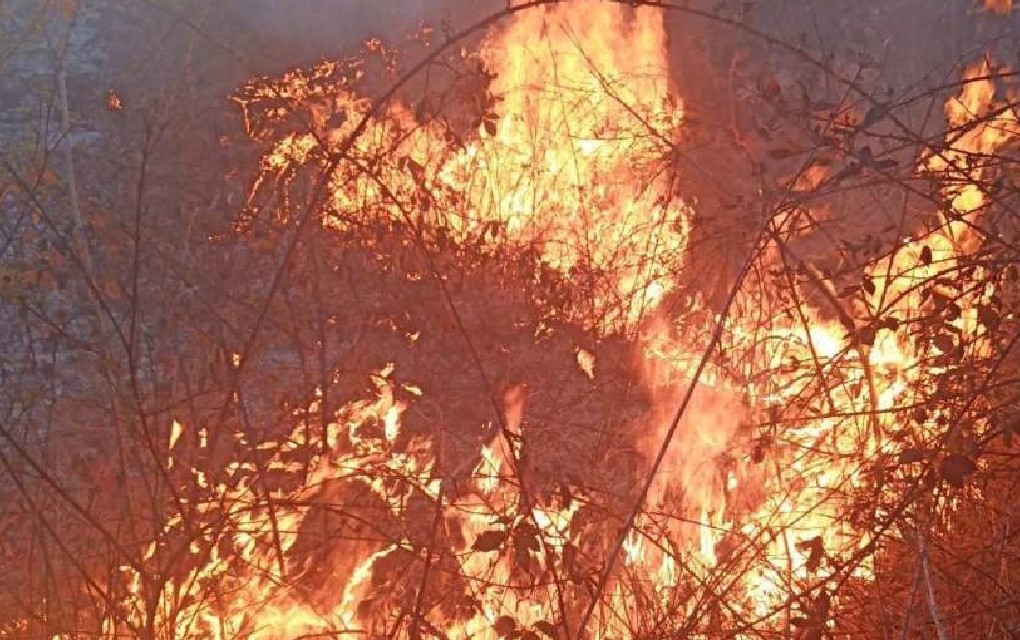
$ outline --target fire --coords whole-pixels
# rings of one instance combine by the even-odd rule
[[[947,101],[946,116],[951,130],[944,148],[926,152],[920,160],[917,172],[943,180],[942,196],[949,205],[930,230],[895,247],[891,254],[876,260],[865,276],[875,290],[853,315],[877,319],[878,328],[849,333],[842,323],[826,323],[812,317],[807,334],[800,327],[775,327],[787,337],[780,357],[806,363],[816,357],[822,368],[841,368],[848,382],[822,396],[830,404],[807,409],[815,415],[842,412],[851,418],[808,419],[787,432],[790,443],[813,449],[826,441],[840,459],[854,460],[853,453],[865,450],[868,458],[892,459],[905,441],[925,447],[940,435],[939,416],[929,415],[912,430],[904,430],[893,408],[924,405],[953,359],[970,356],[989,356],[992,346],[987,325],[978,321],[979,310],[995,303],[996,291],[989,274],[980,268],[965,267],[962,260],[978,248],[976,235],[987,194],[977,186],[989,180],[981,158],[991,157],[1000,146],[1018,137],[1017,119],[1010,110],[995,110],[993,74],[986,62],[967,70],[962,94]],[[839,524],[842,505],[826,497],[833,488],[860,489],[875,481],[855,462],[834,465],[830,456],[799,456],[789,461],[791,474],[778,474],[757,517],[784,534],[772,544],[772,557],[790,559],[785,571],[801,581],[818,574],[819,549],[835,558],[871,543],[869,534],[845,522]],[[784,599],[782,562],[758,568],[758,612],[763,614]],[[922,344],[901,336],[898,327],[924,321],[932,309],[947,310],[945,338]],[[803,390],[783,376],[763,401],[778,407],[794,402]],[[855,574],[867,578],[872,570],[863,562]],[[796,479],[801,484],[794,493],[782,487]],[[763,528],[748,524],[744,532],[756,536]]]
[[[544,321],[582,325],[596,340],[623,335],[639,346],[642,388],[649,401],[637,447],[647,461],[655,457],[680,396],[693,385],[692,401],[660,469],[639,517],[630,523],[607,507],[596,487],[578,487],[576,496],[528,496],[529,393],[523,385],[501,389],[499,420],[486,425],[459,475],[444,455],[442,434],[406,434],[404,418],[428,393],[400,380],[398,366],[373,373],[367,396],[324,416],[320,392],[296,416],[323,418],[327,428],[318,436],[302,426],[258,447],[262,460],[236,460],[215,486],[195,468],[203,494],[195,507],[205,519],[201,532],[187,531],[181,518],[168,520],[146,557],[192,536],[185,548],[194,568],[150,594],[136,569],[125,568],[118,621],[139,627],[154,617],[177,638],[288,638],[355,633],[382,637],[404,627],[410,637],[488,638],[575,634],[586,598],[598,597],[587,633],[590,637],[638,637],[640,612],[655,611],[668,621],[705,615],[704,626],[759,617],[774,625],[791,597],[838,575],[837,562],[872,542],[872,533],[843,517],[855,491],[885,490],[859,459],[886,461],[910,442],[920,446],[935,438],[935,415],[901,430],[895,408],[925,403],[952,352],[986,353],[991,348],[980,315],[996,294],[986,274],[975,268],[957,293],[916,287],[957,269],[978,243],[974,231],[988,198],[978,186],[991,170],[978,159],[1018,137],[1013,112],[993,109],[995,93],[987,65],[969,70],[964,91],[947,104],[950,138],[918,159],[918,174],[938,177],[948,209],[937,213],[937,222],[875,260],[865,272],[871,293],[847,304],[844,321],[831,321],[833,309],[803,307],[804,316],[718,318],[695,298],[689,316],[671,317],[664,303],[679,292],[695,209],[684,199],[674,160],[685,122],[683,105],[670,81],[663,14],[655,8],[573,0],[522,12],[486,38],[478,58],[490,78],[486,108],[462,137],[446,122],[421,117],[411,106],[395,104],[373,119],[338,163],[329,155],[352,135],[372,104],[352,89],[362,70],[357,63],[328,63],[272,81],[254,80],[239,97],[250,132],[268,146],[251,199],[251,216],[270,215],[275,223],[292,223],[288,207],[262,212],[258,195],[268,189],[286,190],[304,169],[329,169],[321,224],[343,238],[368,221],[387,226],[430,251],[445,247],[480,247],[491,256],[535,253],[534,279],[546,269],[572,281],[581,294],[545,309]],[[299,553],[314,519],[328,520],[337,503],[359,515],[358,542],[323,541],[331,569],[324,573]],[[704,344],[685,326],[725,322],[724,352],[742,356],[738,365],[715,359],[697,381],[692,375]],[[897,329],[918,321],[934,303],[947,319],[947,339],[917,344]],[[620,566],[596,587],[590,563],[604,560],[608,533],[626,523]],[[735,309],[780,308],[789,299],[747,287],[738,290]],[[596,349],[575,348],[576,366],[592,386],[605,377]],[[290,131],[284,107],[265,107],[276,100],[312,114],[311,131]],[[726,593],[726,606],[706,614],[696,594],[713,589]],[[263,468],[301,481],[267,489],[258,484]],[[171,467],[182,435],[196,429],[175,421],[170,432]],[[873,569],[864,561],[852,567],[853,576],[867,581]],[[305,576],[326,573],[309,594]],[[765,255],[766,267],[782,258],[774,247]],[[770,438],[749,426],[768,422]],[[309,462],[297,459],[306,450],[319,451]],[[813,187],[825,178],[811,173],[806,180]]]
[[[665,60],[665,32],[660,13],[650,8],[630,12],[616,3],[596,3],[580,14],[574,5],[542,7],[519,15],[506,29],[488,38],[478,60],[494,77],[488,91],[494,104],[480,118],[475,137],[460,147],[449,144],[450,131],[437,122],[419,123],[407,109],[397,104],[384,117],[372,123],[352,152],[377,167],[371,175],[356,163],[341,166],[330,177],[331,211],[324,223],[343,231],[367,215],[419,227],[423,234],[441,233],[462,244],[482,242],[538,249],[544,265],[581,283],[591,295],[568,314],[605,331],[631,328],[674,287],[672,275],[680,268],[692,211],[675,189],[675,176],[662,171],[676,144],[683,119],[683,108],[671,87]],[[266,156],[260,186],[299,167],[323,161],[320,139],[338,143],[348,137],[369,107],[369,102],[339,87],[331,98],[338,103],[343,122],[336,127],[334,117],[327,130],[285,135]],[[283,87],[254,85],[240,101],[247,107],[281,95],[311,101],[322,96],[321,79],[337,72],[338,66],[329,62],[307,76],[288,76]],[[396,145],[386,157],[376,158],[381,139]]]
[[[985,7],[989,12],[997,14],[1008,15],[1013,9],[1013,0],[985,0]]]

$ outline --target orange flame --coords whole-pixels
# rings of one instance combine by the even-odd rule
[[[1013,0],[985,0],[985,9],[991,13],[1007,15],[1013,10]]]
[[[563,312],[599,336],[615,332],[641,335],[643,382],[652,405],[639,447],[650,459],[663,437],[679,393],[696,384],[690,407],[649,496],[648,507],[624,538],[624,565],[611,579],[594,620],[597,637],[631,637],[637,610],[657,605],[681,615],[694,605],[684,592],[711,581],[733,552],[734,538],[756,552],[727,605],[732,615],[772,616],[799,585],[832,574],[826,560],[862,547],[869,536],[841,518],[847,495],[871,482],[854,453],[873,459],[895,453],[893,408],[923,401],[949,349],[945,343],[915,344],[887,325],[864,342],[817,309],[805,308],[807,323],[787,318],[727,318],[726,347],[750,354],[738,372],[712,365],[699,381],[691,378],[701,348],[660,305],[677,287],[693,215],[669,170],[683,123],[683,107],[669,84],[662,13],[653,8],[573,0],[518,14],[505,29],[489,35],[481,50],[497,101],[464,144],[453,144],[442,123],[422,121],[400,104],[373,121],[332,175],[322,224],[344,232],[367,216],[383,223],[414,225],[428,241],[442,234],[463,245],[488,242],[536,249],[542,265],[572,279],[588,293]],[[504,396],[504,429],[491,441],[477,444],[477,464],[457,491],[439,467],[436,442],[403,434],[404,397],[422,392],[395,382],[393,366],[373,375],[373,394],[332,414],[320,443],[303,428],[264,446],[269,466],[301,478],[300,487],[259,496],[248,462],[235,462],[228,482],[209,488],[200,510],[232,533],[226,545],[196,539],[197,567],[150,599],[142,597],[140,575],[125,568],[125,618],[136,622],[177,612],[165,622],[177,638],[289,638],[318,633],[384,633],[410,611],[370,610],[374,592],[394,586],[373,584],[383,564],[404,561],[409,571],[436,570],[479,606],[454,616],[414,610],[415,624],[435,627],[451,638],[491,638],[577,622],[559,596],[582,598],[590,591],[578,559],[601,544],[584,538],[580,515],[593,496],[527,502],[522,495],[529,409],[524,387],[514,387]],[[953,269],[976,245],[972,229],[988,200],[979,185],[991,169],[979,160],[1020,134],[1011,111],[993,111],[994,87],[987,64],[968,71],[964,92],[946,106],[951,132],[944,148],[924,153],[917,171],[940,177],[949,207],[933,230],[898,247],[866,270],[875,292],[851,310],[854,319],[891,316],[909,324],[927,302],[916,283]],[[255,191],[288,182],[303,167],[328,167],[327,149],[350,135],[370,104],[334,78],[341,64],[331,62],[273,83],[254,82],[242,100],[250,130],[269,141]],[[369,500],[389,537],[369,537],[330,556],[337,566],[313,596],[301,592],[298,533],[309,516],[340,500]],[[991,348],[976,316],[993,292],[981,287],[958,296],[954,343],[978,352]],[[789,413],[764,471],[747,459],[748,423],[770,412]],[[259,101],[272,98],[307,106],[315,117],[315,131],[282,133],[274,127],[281,114],[254,115]],[[437,558],[402,522],[414,507],[417,519],[450,537],[451,554]],[[521,574],[569,576],[578,586],[570,592],[551,578],[520,587]],[[800,400],[819,382],[818,370],[839,381],[809,402]],[[595,381],[595,355],[579,348],[576,365]],[[322,452],[306,466],[294,461],[292,451],[313,445]],[[759,294],[741,290],[738,309],[759,306]],[[166,540],[182,532],[180,519],[165,523]],[[343,118],[327,116],[326,104],[338,105]],[[170,450],[185,428],[174,422]],[[756,494],[740,507],[734,495]],[[316,397],[305,413],[323,411]],[[696,300],[695,314],[708,314]]]

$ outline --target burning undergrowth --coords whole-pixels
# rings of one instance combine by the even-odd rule
[[[982,259],[975,227],[988,202],[974,182],[986,170],[970,156],[999,148],[1018,132],[1011,112],[990,110],[995,93],[983,83],[968,85],[947,111],[959,134],[920,156],[916,174],[937,180],[933,226],[904,225],[913,236],[862,263],[859,284],[841,290],[793,249],[811,208],[790,197],[762,215],[752,257],[722,304],[709,305],[685,269],[696,208],[683,197],[684,107],[667,69],[662,11],[579,0],[518,13],[488,35],[479,52],[451,57],[447,71],[487,88],[443,116],[444,96],[426,94],[418,104],[375,103],[359,94],[360,62],[334,62],[249,84],[237,95],[250,135],[266,148],[239,233],[302,238],[310,258],[288,258],[288,278],[318,282],[313,305],[275,304],[316,310],[320,376],[303,384],[273,425],[255,430],[244,417],[213,446],[202,427],[184,424],[170,444],[179,483],[195,489],[145,553],[170,578],[153,584],[132,568],[124,570],[124,596],[107,629],[155,624],[176,638],[292,638],[365,632],[370,637],[644,637],[649,634],[734,634],[795,624],[818,637],[830,626],[840,587],[872,581],[882,538],[935,477],[910,465],[937,458],[942,480],[959,486],[978,469],[966,444],[986,436],[986,422],[975,417],[947,448],[942,427],[974,408],[961,399],[928,409],[932,395],[963,393],[973,381],[956,374],[957,362],[985,363],[1000,323],[1000,276]],[[854,178],[829,167],[806,178],[812,188]],[[857,174],[890,168],[856,149]]]

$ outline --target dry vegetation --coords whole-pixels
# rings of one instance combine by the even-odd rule
[[[93,88],[101,109],[82,115],[68,99],[68,48],[57,45],[43,128],[68,134],[88,121],[100,137],[24,135],[0,157],[0,639],[511,638],[1015,638],[1020,632],[1017,483],[1020,226],[1016,217],[1018,116],[1015,73],[982,50],[945,73],[890,88],[880,61],[846,57],[754,25],[752,2],[735,8],[679,2],[518,1],[465,24],[423,24],[403,46],[372,38],[354,55],[249,78],[236,44],[211,38],[210,26],[230,13],[151,0],[125,14],[138,40],[111,45],[131,81]],[[57,44],[86,5],[43,2],[38,15]],[[140,55],[142,38],[170,16],[178,30]],[[997,2],[974,20],[1009,19],[1010,2]]]

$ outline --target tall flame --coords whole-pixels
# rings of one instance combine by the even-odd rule
[[[978,185],[990,169],[977,160],[1018,136],[1012,111],[992,112],[994,89],[987,66],[971,69],[963,93],[948,103],[949,139],[920,158],[917,172],[942,179],[949,209],[927,230],[873,262],[864,274],[875,290],[844,311],[855,325],[827,320],[833,310],[805,307],[800,321],[792,316],[717,319],[696,300],[692,317],[670,318],[662,302],[678,291],[693,213],[681,195],[673,161],[685,116],[666,67],[664,16],[656,8],[574,0],[520,13],[485,40],[479,57],[490,75],[491,104],[466,138],[458,140],[447,125],[399,104],[371,122],[343,161],[332,166],[328,149],[349,137],[370,106],[336,75],[359,69],[332,62],[273,81],[254,81],[239,98],[253,134],[269,143],[254,192],[287,185],[302,169],[332,167],[322,224],[343,234],[368,220],[413,229],[416,242],[493,246],[502,251],[535,251],[539,265],[571,280],[584,294],[550,310],[602,337],[615,333],[639,338],[645,391],[651,403],[638,447],[650,460],[661,443],[679,397],[694,384],[693,400],[654,483],[645,509],[624,537],[622,566],[608,578],[593,620],[595,637],[636,637],[640,612],[655,611],[670,620],[693,616],[774,617],[797,590],[836,571],[827,561],[868,545],[871,534],[842,518],[852,494],[876,481],[858,460],[893,456],[907,441],[932,441],[935,415],[905,433],[892,409],[924,403],[953,350],[985,353],[991,347],[978,317],[995,292],[978,268],[952,302],[941,302],[952,336],[920,344],[897,331],[948,294],[917,287],[955,269],[979,241],[972,230],[988,201]],[[210,488],[200,508],[210,526],[189,545],[194,569],[164,586],[155,599],[142,597],[142,576],[125,568],[121,618],[138,623],[162,615],[175,638],[294,638],[320,634],[392,634],[392,628],[413,628],[412,636],[488,638],[573,632],[584,600],[595,593],[585,561],[606,551],[593,520],[621,520],[607,508],[596,517],[585,511],[603,499],[593,487],[559,499],[526,497],[529,396],[521,386],[505,392],[495,437],[476,444],[467,481],[445,474],[439,463],[439,439],[403,434],[402,417],[422,391],[396,382],[392,366],[373,376],[373,394],[338,410],[320,437],[299,426],[282,441],[263,443],[267,467],[300,477],[300,484],[260,495],[250,462],[237,461],[227,482]],[[316,571],[299,552],[315,518],[328,519],[336,503],[360,516],[358,543],[335,543],[325,575],[310,594],[303,578]],[[713,364],[698,381],[691,376],[702,345],[682,323],[726,321],[725,347],[748,356],[735,369]],[[277,110],[263,111],[266,102],[281,99],[312,113],[312,131],[286,132]],[[747,453],[757,436],[747,425],[769,415],[776,434],[767,454]],[[725,593],[726,607],[708,614],[691,593],[700,588]],[[149,555],[187,533],[178,519],[169,521]],[[597,382],[594,353],[578,348],[576,362],[591,384]],[[772,293],[741,290],[735,308],[762,307]],[[424,607],[430,588],[447,591],[443,606]],[[733,562],[745,563],[731,584],[719,577]],[[320,451],[309,464],[298,463],[296,450]],[[170,449],[189,427],[174,422]],[[862,563],[854,575],[868,580],[871,569]],[[303,414],[324,411],[316,397]],[[440,537],[448,552],[432,548]]]

